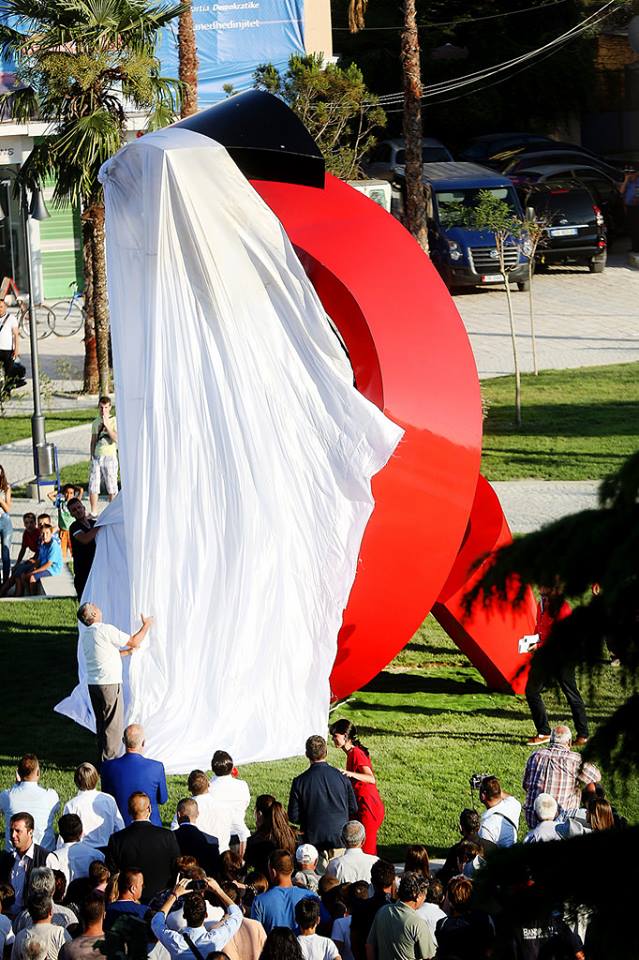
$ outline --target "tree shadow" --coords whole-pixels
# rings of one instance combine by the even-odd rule
[[[463,695],[477,693],[487,693],[487,686],[472,678],[466,678],[462,680],[451,677],[410,673],[395,673],[387,671],[383,671],[374,678],[363,688],[361,692],[378,693],[390,693],[409,694],[413,693]]]

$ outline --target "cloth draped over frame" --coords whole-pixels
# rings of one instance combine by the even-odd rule
[[[327,729],[329,682],[342,615],[354,579],[361,538],[374,505],[370,482],[397,446],[403,431],[354,389],[349,362],[283,228],[220,145],[193,131],[170,127],[131,142],[101,168],[106,200],[108,277],[122,490],[101,516],[95,560],[83,597],[101,606],[105,620],[128,632],[138,629],[140,612],[156,617],[150,636],[125,664],[126,719],[145,724],[147,754],[164,762],[169,773],[207,767],[213,750],[225,749],[240,763],[300,754],[307,736]],[[94,730],[94,722],[80,661],[78,688],[55,709]]]

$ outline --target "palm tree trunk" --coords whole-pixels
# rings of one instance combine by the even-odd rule
[[[84,338],[85,350],[83,380],[84,378],[83,392],[93,394],[98,391],[98,373],[95,326],[93,299],[93,272],[91,239],[92,225],[91,221],[83,217],[82,222],[83,254],[84,294],[85,315],[84,328]]]
[[[105,249],[105,211],[103,205],[96,202],[91,206],[90,211],[92,227],[91,236],[91,249],[93,288],[93,304],[95,323],[96,345],[100,395],[108,395],[110,387],[109,354],[109,325]]]
[[[181,117],[185,118],[197,112],[198,61],[197,50],[192,11],[192,5],[189,1],[188,6],[179,17],[178,34],[179,79],[185,85],[181,103]]]
[[[428,253],[428,239],[426,201],[423,182],[421,99],[422,91],[420,65],[420,52],[416,18],[415,0],[404,0],[404,24],[401,37],[401,57],[403,73],[404,99],[403,128],[406,153],[405,175],[406,183],[406,226],[423,249]]]

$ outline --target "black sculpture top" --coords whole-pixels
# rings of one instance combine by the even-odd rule
[[[252,90],[234,96],[175,124],[204,135],[222,144],[247,178],[251,179],[279,181],[323,188],[325,168],[324,159],[317,145],[300,119],[282,100],[264,91]]]

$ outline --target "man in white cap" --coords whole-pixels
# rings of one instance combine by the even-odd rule
[[[315,846],[308,843],[304,843],[297,847],[295,856],[296,862],[299,868],[293,877],[293,885],[300,887],[304,887],[313,892],[317,894],[320,876],[317,872],[317,865],[319,858],[319,853]]]

